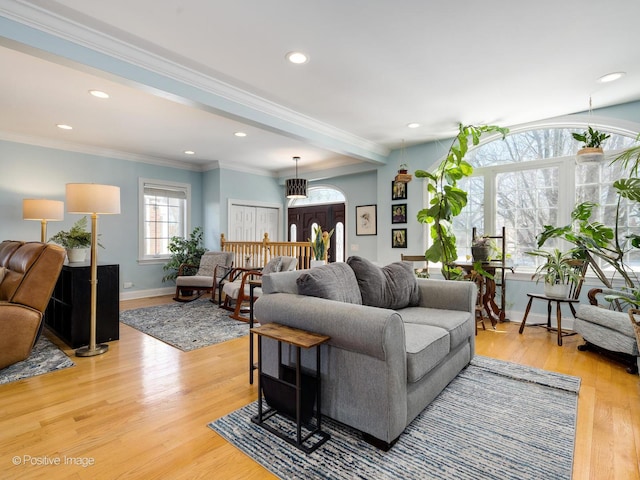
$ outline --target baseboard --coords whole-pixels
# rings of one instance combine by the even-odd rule
[[[152,297],[168,295],[171,295],[175,293],[175,287],[164,287],[166,288],[161,288],[142,290],[136,290],[132,291],[120,292],[119,300],[129,300]]]

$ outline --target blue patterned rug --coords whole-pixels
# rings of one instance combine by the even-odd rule
[[[361,440],[353,429],[328,419],[323,420],[323,429],[331,433],[331,439],[311,454],[304,453],[251,422],[249,418],[257,413],[257,401],[209,424],[211,428],[277,476],[284,479],[315,479],[410,480],[438,479],[473,480],[486,479],[507,480],[571,479],[580,379],[484,357],[476,356],[470,365],[409,425],[396,444],[387,452],[380,451]],[[288,428],[287,421],[280,426]]]
[[[222,309],[207,299],[201,299],[186,303],[176,303],[143,308],[120,312],[120,321],[142,332],[158,339],[183,351],[189,351],[243,336],[249,334],[249,327],[248,323],[238,321],[230,318],[227,310]]]
[[[43,334],[39,338],[30,355],[27,359],[0,370],[0,384],[4,384],[22,379],[31,377],[73,366],[76,364]]]

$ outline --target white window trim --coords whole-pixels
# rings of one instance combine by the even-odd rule
[[[161,255],[153,257],[144,256],[144,187],[147,184],[153,184],[159,186],[184,189],[186,192],[186,201],[185,216],[187,233],[191,231],[191,185],[186,183],[176,182],[165,180],[160,180],[139,177],[138,182],[138,201],[139,233],[138,238],[139,242],[138,257],[138,264],[142,265],[157,264],[165,264],[171,255]]]

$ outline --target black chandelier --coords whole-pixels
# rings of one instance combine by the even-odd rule
[[[301,158],[296,156],[292,158],[296,163],[296,177],[293,179],[286,179],[286,197],[295,199],[296,198],[307,198],[307,180],[302,178],[298,178],[298,162]]]

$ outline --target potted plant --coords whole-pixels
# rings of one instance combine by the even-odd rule
[[[596,130],[589,126],[587,131],[580,133],[573,133],[572,135],[575,140],[583,143],[582,148],[577,153],[577,161],[580,163],[585,163],[598,161],[603,158],[604,155],[602,145],[604,141],[610,137],[610,135]]]
[[[87,249],[91,247],[91,233],[86,230],[87,226],[87,219],[86,216],[76,221],[69,231],[61,231],[54,235],[49,240],[61,246],[66,249],[68,261],[74,263],[85,261]],[[99,243],[98,245],[102,247]]]
[[[408,168],[407,164],[403,163],[399,166],[398,170],[398,174],[394,177],[395,182],[400,183],[407,183],[411,181],[412,179],[412,175],[408,173]]]
[[[334,231],[333,228],[330,232],[324,231],[323,233],[321,226],[318,225],[313,232],[313,239],[309,239],[314,257],[311,261],[311,267],[327,263],[327,258],[328,250],[330,246],[330,239]]]
[[[168,247],[171,254],[169,262],[163,266],[163,270],[170,272],[162,278],[163,282],[169,280],[175,280],[179,269],[182,264],[194,265],[193,269],[185,269],[184,275],[192,275],[196,272],[202,256],[207,250],[202,244],[203,238],[203,233],[200,227],[196,227],[191,233],[188,238],[177,236],[172,237]]]
[[[554,298],[567,298],[569,289],[571,281],[578,281],[579,277],[575,271],[576,263],[583,261],[576,259],[576,251],[573,249],[563,253],[558,248],[551,250],[536,250],[524,252],[527,254],[544,258],[546,261],[538,267],[532,277],[539,281],[542,277],[544,280],[544,292],[546,296]]]
[[[472,253],[473,260],[477,262],[484,262],[489,261],[492,257],[496,249],[495,242],[489,236],[483,235],[481,236],[476,236],[472,241],[471,249]]]
[[[419,222],[431,225],[430,232],[433,244],[425,251],[426,260],[442,264],[442,273],[445,279],[458,279],[464,277],[464,271],[453,264],[457,259],[456,238],[452,231],[453,218],[461,213],[467,202],[467,192],[457,187],[457,182],[473,173],[473,167],[463,159],[469,149],[469,136],[473,145],[478,145],[483,134],[492,133],[500,133],[504,139],[509,129],[496,126],[464,126],[460,123],[458,135],[454,139],[444,159],[433,173],[422,170],[415,171],[416,177],[426,179],[428,193],[431,199],[429,207],[419,211],[417,217]]]

